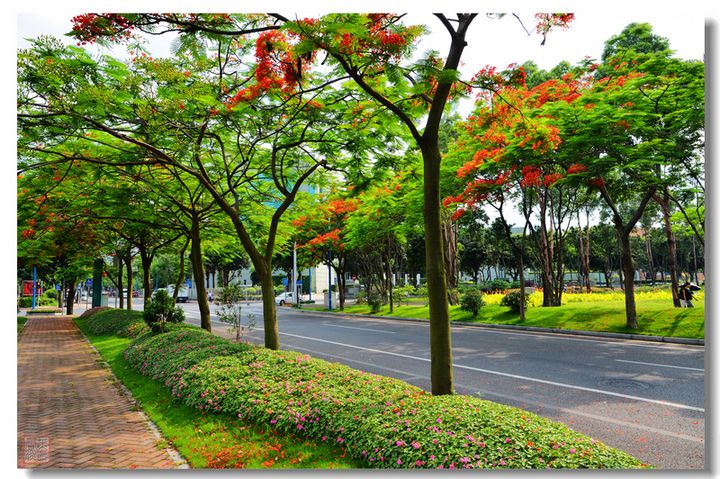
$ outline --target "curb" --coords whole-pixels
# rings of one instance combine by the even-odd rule
[[[451,326],[460,327],[474,327],[492,329],[511,330],[582,336],[616,339],[633,340],[702,346],[706,345],[704,339],[687,338],[633,334],[572,330],[556,328],[548,328],[529,326],[507,325],[503,325],[484,323],[472,323],[456,321],[450,321]],[[430,320],[422,319],[385,316],[355,314],[343,313],[336,313],[319,310],[306,310],[293,308],[294,311],[319,314],[327,316],[351,318],[361,318],[416,322],[427,322]]]

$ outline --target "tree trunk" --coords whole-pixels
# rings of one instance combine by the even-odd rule
[[[203,265],[199,219],[193,216],[192,220],[190,245],[191,249],[190,257],[193,268],[193,277],[195,282],[197,294],[197,300],[201,317],[201,328],[211,332],[211,326],[209,300],[205,286],[204,279]]]
[[[525,289],[524,268],[524,264],[523,259],[522,252],[518,252],[518,268],[520,280],[520,308],[519,313],[521,322],[525,322]]]
[[[586,225],[585,244],[584,255],[583,253],[584,268],[586,275],[586,289],[588,293],[591,292],[590,275],[590,257],[591,253],[590,232],[590,210],[586,208]]]
[[[453,223],[443,209],[443,215],[446,216],[443,221],[443,241],[445,245],[444,256],[448,296],[449,305],[455,305],[459,303],[459,299],[456,291],[458,286],[458,264],[457,241],[457,236],[453,227]]]
[[[645,248],[648,261],[649,272],[651,281],[651,285],[655,286],[655,268],[653,260],[652,246],[650,237],[646,231],[645,238]]]
[[[179,255],[179,272],[177,278],[175,282],[173,294],[172,298],[174,303],[176,303],[179,292],[180,286],[184,282],[185,278],[185,254],[187,246],[191,243],[191,237],[188,237],[185,245],[181,251]]]
[[[123,283],[123,258],[119,252],[116,257],[118,262],[117,277],[117,286],[118,290],[117,294],[118,298],[118,305],[119,309],[124,309]]]
[[[132,294],[133,290],[132,283],[133,278],[132,263],[132,257],[128,249],[128,253],[125,259],[126,268],[127,272],[127,296],[126,294],[127,302],[127,307],[126,305],[127,310],[132,310]]]
[[[68,286],[68,299],[66,303],[66,315],[73,315],[74,300],[76,285],[76,280],[74,277],[70,279]]]
[[[153,257],[154,256],[144,249],[141,249],[140,253],[141,257],[141,264],[143,271],[143,305],[145,310],[147,308],[151,299],[152,292],[152,288],[150,274],[151,276],[150,270],[152,262]]]
[[[626,315],[626,326],[630,329],[638,329],[635,298],[634,291],[634,279],[635,271],[631,252],[629,230],[618,228],[618,236],[620,241],[621,251],[621,261],[622,265],[621,270],[623,274],[623,282],[625,295]]]
[[[441,157],[436,137],[434,142],[430,141],[421,145],[424,167],[424,212],[426,271],[427,278],[430,325],[431,382],[433,395],[453,394],[453,380],[451,334],[445,267],[440,195],[440,167]]]
[[[277,321],[277,312],[275,302],[274,286],[272,276],[272,271],[270,261],[267,261],[268,264],[258,267],[259,265],[255,265],[260,281],[263,304],[263,319],[264,325],[265,347],[274,350],[279,350],[280,346],[279,335],[279,331]]]
[[[345,273],[344,260],[342,255],[337,257],[338,263],[337,268],[333,263],[332,267],[335,272],[337,277],[338,287],[338,296],[339,310],[344,310],[345,300],[345,290],[346,286]]]
[[[63,278],[61,282],[61,288],[59,292],[58,297],[57,307],[60,309],[64,308],[63,298],[65,294],[65,290],[66,282],[64,278]]]

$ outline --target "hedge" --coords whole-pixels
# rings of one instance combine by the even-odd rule
[[[105,310],[111,309],[113,309],[107,306],[98,306],[86,310],[78,317],[82,319],[87,318]]]
[[[201,330],[181,330],[154,336],[146,335],[138,339],[126,350],[125,357],[140,372],[164,383],[180,401],[201,410],[230,413],[251,422],[270,425],[280,431],[340,444],[367,467],[400,468],[635,468],[647,467],[628,454],[582,435],[562,425],[528,412],[469,396],[433,396],[418,388],[396,379],[375,375],[289,351],[275,351],[228,341]]]
[[[150,331],[143,319],[143,315],[142,311],[136,311],[111,308],[98,311],[85,318],[85,323],[87,328],[92,334],[99,335],[114,335],[124,337],[135,338]]]

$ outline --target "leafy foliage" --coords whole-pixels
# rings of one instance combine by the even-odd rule
[[[477,317],[479,311],[482,306],[484,306],[483,295],[482,291],[476,288],[472,288],[467,290],[460,298],[460,306],[463,311],[467,311],[472,314],[473,318]]]
[[[166,290],[160,289],[155,294],[143,312],[143,318],[154,333],[165,332],[167,323],[179,323],[183,322],[185,318],[183,310],[175,305],[173,298],[169,296]]]
[[[501,306],[509,307],[511,312],[515,313],[519,313],[521,308],[521,294],[520,289],[516,291],[512,291],[504,295],[500,303]],[[527,310],[530,298],[530,295],[526,294],[523,296],[524,300],[524,309]]]

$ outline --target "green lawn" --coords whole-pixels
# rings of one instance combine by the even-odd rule
[[[75,321],[109,364],[117,378],[130,390],[145,412],[161,431],[163,435],[185,458],[193,468],[353,468],[358,466],[351,458],[346,457],[342,449],[287,435],[281,435],[269,429],[247,424],[237,418],[222,414],[204,413],[175,401],[164,386],[138,373],[128,365],[122,354],[132,340],[113,336],[92,336],[83,327],[83,320]]]
[[[538,327],[639,334],[688,338],[704,338],[704,304],[697,300],[695,308],[673,308],[669,299],[643,298],[637,299],[637,308],[639,327],[638,331],[626,328],[624,300],[613,298],[606,301],[571,302],[559,307],[529,307],[527,313],[525,322],[520,322],[518,316],[509,312],[507,308],[494,304],[487,304],[481,308],[477,318],[473,320],[470,313],[460,310],[459,306],[450,306],[450,320],[483,323],[534,326]],[[422,319],[429,319],[428,307],[422,304],[396,306],[392,315],[387,307],[382,308],[378,315]],[[370,308],[366,305],[348,305],[343,312],[353,314],[370,314]]]
[[[19,335],[25,323],[27,322],[28,318],[25,316],[17,316],[17,334]]]

